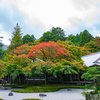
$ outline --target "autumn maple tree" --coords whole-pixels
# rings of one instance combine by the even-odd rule
[[[27,56],[28,55],[23,54],[21,55],[17,55],[19,56],[15,55],[7,62],[8,64],[7,65],[8,73],[10,73],[13,79],[14,79],[21,74],[25,75],[26,76],[31,74],[31,69],[29,63],[30,65],[31,61]]]
[[[0,63],[0,78],[4,78],[7,74],[7,63],[1,60]]]
[[[28,54],[30,52],[31,48],[32,47],[27,44],[23,44],[25,45],[20,46],[13,50],[13,54],[19,55],[24,54]]]
[[[61,40],[57,41],[59,43],[64,45],[65,49],[69,50],[70,52],[71,58],[70,56],[71,60],[77,59],[81,59],[81,57],[85,55],[90,54],[89,49],[85,48],[87,47],[83,47],[75,46],[75,45],[70,42],[72,41],[66,41],[68,40],[64,41],[59,41]]]
[[[28,55],[28,57],[32,59],[33,57],[33,59],[37,57],[38,58],[42,59],[43,61],[52,60],[53,61],[59,58],[66,57],[70,56],[70,54],[68,50],[64,48],[64,45],[62,44],[57,43],[53,41],[49,41],[51,42],[43,42],[38,45],[35,45],[31,50]]]
[[[84,66],[82,61],[78,58],[81,58],[81,55],[84,55],[89,53],[87,49],[84,47],[80,47],[70,44],[70,42],[66,41],[59,41],[57,42],[52,41],[46,42],[39,43],[35,45],[25,44],[15,48],[15,49],[8,51],[3,63],[0,66],[6,66],[5,68],[7,69],[5,73],[3,76],[8,74],[11,75],[12,79],[16,79],[16,78],[21,76],[19,75],[28,76],[35,75],[43,73],[43,74],[45,78],[45,85],[46,83],[47,78],[48,80],[48,75],[52,75],[56,77],[62,77],[63,74],[77,74],[81,71],[79,70],[85,70],[85,66]],[[37,59],[41,60],[39,62],[35,62],[36,58]],[[1,67],[2,71],[3,70],[2,68],[4,67]],[[33,63],[32,61],[33,59]]]
[[[30,51],[32,47],[32,46],[27,45],[29,44],[26,44],[22,45],[18,47],[14,48],[16,49],[11,50],[5,54],[7,55],[6,56],[10,55],[14,56],[12,55],[17,55],[26,54],[27,55]]]
[[[53,62],[49,61],[43,62],[45,61],[41,62],[40,61],[36,62],[33,62],[32,70],[33,69],[35,68],[35,74],[41,74],[41,72],[44,73],[45,81],[45,85],[46,85],[48,78],[46,77],[50,74],[52,74],[54,68],[53,68],[55,64]]]
[[[85,47],[89,48],[92,53],[95,52],[99,52],[100,50],[100,37],[97,37],[93,39],[89,42],[85,44]]]

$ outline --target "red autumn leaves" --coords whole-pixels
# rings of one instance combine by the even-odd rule
[[[61,57],[65,57],[70,56],[70,55],[69,51],[64,48],[64,45],[57,43],[53,41],[49,41],[51,42],[43,42],[38,45],[35,45],[31,50],[28,55],[29,58],[33,59],[37,57],[38,58],[40,58],[45,61],[51,59],[49,60],[56,59]]]

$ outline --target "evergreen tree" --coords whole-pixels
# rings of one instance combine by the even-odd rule
[[[68,40],[69,42],[69,40],[74,43],[76,42],[76,36],[72,34],[70,36],[69,34],[66,40]]]
[[[0,38],[0,56],[0,60],[4,58],[4,52],[5,52],[2,47],[5,45],[2,44],[2,40],[1,39],[3,39],[2,35]]]
[[[31,35],[31,36],[28,34],[26,35],[22,38],[23,42],[23,44],[25,44],[29,42],[33,42],[37,39],[33,36],[35,35]]]
[[[83,74],[81,77],[86,79],[87,80],[91,80],[89,81],[93,80],[88,86],[88,87],[91,86],[95,86],[95,92],[98,93],[98,89],[100,92],[100,67],[96,66],[98,67],[92,67],[88,68],[88,70],[84,73]]]
[[[21,29],[18,24],[18,22],[15,28],[14,26],[14,30],[12,34],[12,38],[11,41],[10,39],[11,43],[8,48],[10,50],[12,50],[19,46],[23,44],[22,40],[22,36]]]
[[[67,40],[70,40],[74,45],[83,46],[87,43],[94,38],[87,30],[82,31],[84,32],[79,32],[81,33],[76,35],[76,36],[72,34],[70,35],[68,35]]]
[[[55,27],[57,28],[53,27],[50,31],[45,32],[41,38],[40,37],[40,42],[54,41],[56,42],[58,40],[65,41],[66,39],[65,35],[64,30],[59,27]]]
[[[80,43],[79,41],[80,46],[84,46],[85,43],[87,43],[94,38],[87,30],[84,30],[84,31],[80,33]]]
[[[76,41],[74,42],[79,43],[80,39],[80,35],[78,33],[76,36]]]
[[[4,55],[4,50],[2,48],[3,44],[1,42],[0,44],[0,59],[2,59]]]
[[[65,39],[65,35],[64,30],[59,27],[55,27],[57,28],[53,27],[51,30],[51,34],[52,32],[54,39],[55,37],[55,41],[59,40],[64,41]]]

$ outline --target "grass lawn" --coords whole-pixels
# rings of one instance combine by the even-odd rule
[[[18,88],[26,88],[32,86],[30,85],[5,85],[5,87]]]
[[[60,88],[53,87],[45,86],[47,87],[43,86],[31,86],[33,87],[29,87],[19,90],[12,90],[12,92],[26,93],[32,93],[45,92],[54,92],[60,90]]]
[[[24,86],[26,87],[22,86],[17,85],[19,86],[17,87],[17,86],[16,84],[16,88],[20,88],[19,87],[23,88],[22,87],[25,89],[17,90],[12,90],[12,92],[26,93],[35,93],[42,92],[40,93],[45,92],[52,92],[59,91],[61,89],[70,89],[68,88],[77,89],[84,89],[87,87],[83,86],[74,86],[60,85],[48,85],[44,86],[46,85],[32,86]],[[88,89],[92,89],[94,88],[90,88]],[[14,86],[13,85],[13,87],[14,87]]]

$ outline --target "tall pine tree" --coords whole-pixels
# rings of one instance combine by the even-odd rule
[[[3,39],[2,35],[0,38],[0,60],[3,59],[4,55],[4,50],[2,48],[3,46],[1,38],[2,39]]]
[[[12,34],[12,38],[11,41],[10,39],[11,43],[8,48],[8,50],[12,50],[19,46],[23,44],[22,40],[22,36],[21,29],[18,24],[17,22],[16,27],[14,27],[14,30]]]

